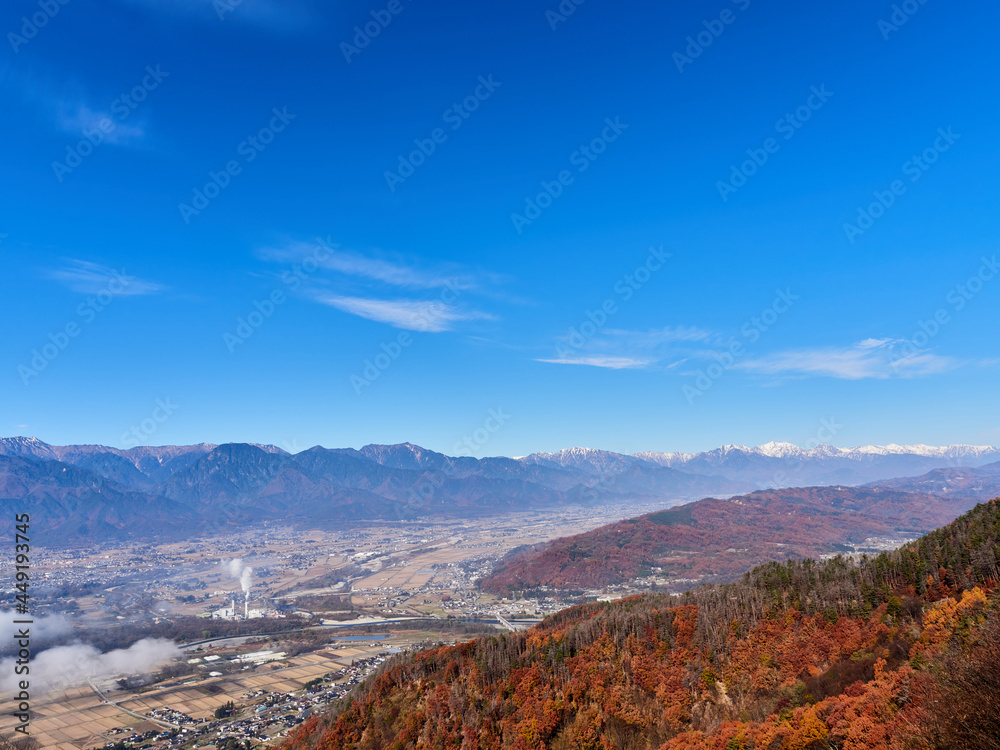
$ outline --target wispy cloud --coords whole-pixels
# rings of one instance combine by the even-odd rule
[[[138,278],[127,273],[127,268],[114,269],[84,260],[74,259],[66,259],[64,267],[43,270],[45,276],[66,286],[73,291],[83,294],[97,294],[103,291],[126,296],[152,295],[163,291],[167,288],[158,283]]]
[[[784,351],[735,362],[734,368],[755,374],[779,377],[827,377],[850,380],[921,377],[946,372],[962,365],[961,361],[924,349],[918,350],[904,340],[888,338],[869,338],[850,346],[805,348]],[[673,371],[694,361],[713,360],[713,350],[726,343],[718,333],[695,326],[666,326],[642,331],[608,329],[589,340],[567,336],[561,338],[556,357],[537,357],[536,361],[554,364],[577,365],[617,369],[653,369]]]
[[[633,331],[617,329],[610,329],[604,332],[608,336],[617,339],[628,346],[645,349],[654,349],[670,344],[681,342],[702,342],[710,340],[717,336],[713,332],[693,326],[663,326],[665,327],[641,331]]]
[[[478,311],[462,310],[456,306],[437,301],[402,299],[387,300],[382,299],[328,295],[317,295],[316,300],[322,303],[357,316],[403,329],[424,332],[440,332],[452,330],[457,322],[484,319],[493,319],[493,316]]]
[[[103,142],[119,145],[134,145],[143,139],[146,135],[144,127],[140,124],[124,124],[109,113],[95,110],[86,105],[63,103],[58,107],[57,123],[63,131],[75,137],[82,136],[87,133],[100,132]]]
[[[643,369],[653,364],[656,360],[617,356],[605,356],[599,355],[589,356],[582,355],[559,358],[539,358],[535,361],[547,363],[567,365],[580,365],[611,369]]]
[[[716,339],[718,334],[698,327],[680,325],[637,331],[618,329],[607,329],[588,339],[581,334],[582,326],[572,328],[569,333],[558,338],[557,357],[536,357],[536,361],[555,364],[579,365],[615,369],[643,369],[661,366],[666,360],[674,360],[674,365],[664,365],[668,369],[676,366],[678,357],[685,357],[692,354],[691,350],[693,345]]]
[[[310,256],[317,258],[317,263],[324,269],[346,275],[377,281],[394,286],[427,289],[449,286],[460,289],[469,289],[476,285],[472,276],[456,268],[424,269],[397,256],[393,258],[387,254],[374,252],[369,255],[354,251],[342,250],[336,244],[324,243],[321,254],[317,252],[318,244],[293,241],[281,247],[266,247],[257,252],[262,260],[286,263],[296,262]]]
[[[474,309],[474,299],[489,295],[499,283],[497,276],[473,271],[453,263],[430,264],[395,253],[376,251],[363,252],[342,249],[329,238],[311,242],[291,241],[257,250],[260,260],[296,267],[303,280],[300,291],[307,298],[349,314],[403,329],[424,332],[442,332],[455,330],[460,323],[479,320],[497,320],[495,315]]]
[[[885,348],[885,347],[903,343],[902,340],[887,338],[876,339],[874,338],[868,338],[856,344],[856,347],[863,349]]]
[[[101,142],[127,147],[134,147],[146,141],[147,131],[140,112],[130,112],[127,123],[115,112],[121,105],[120,98],[121,90],[132,84],[106,89],[104,97],[93,93],[90,86],[62,70],[49,72],[45,67],[26,69],[13,67],[0,61],[0,87],[6,96],[16,99],[16,104],[25,112],[34,111],[43,127],[71,136],[73,145],[88,133],[99,132]],[[144,74],[141,69],[137,72],[140,80]]]
[[[931,375],[949,371],[961,365],[959,361],[949,357],[934,354],[928,350],[913,351],[912,347],[902,348],[906,342],[894,339],[867,339],[847,347],[828,347],[791,350],[763,356],[736,364],[736,368],[760,374],[799,377],[816,376],[850,380],[871,379],[887,379],[893,377],[915,377]]]

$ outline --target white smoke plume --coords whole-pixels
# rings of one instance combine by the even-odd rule
[[[33,621],[30,630],[32,646],[36,648],[43,647],[52,643],[64,642],[71,639],[65,637],[73,632],[73,628],[71,620],[63,614],[34,616],[30,617]],[[18,648],[14,635],[25,625],[18,625],[13,621],[27,619],[24,615],[19,615],[12,611],[0,611],[0,655],[17,652]]]
[[[165,639],[142,639],[128,648],[102,653],[92,646],[79,643],[51,648],[33,655],[30,664],[30,682],[32,689],[44,694],[58,689],[62,690],[86,684],[88,680],[124,675],[145,674],[181,655],[181,651],[172,641]],[[16,658],[12,657],[0,661],[0,692],[12,695],[16,694],[19,677],[15,674]]]
[[[250,566],[245,566],[240,558],[236,558],[227,562],[222,563],[226,570],[235,578],[239,580],[243,593],[248,594],[253,582],[253,570]]]

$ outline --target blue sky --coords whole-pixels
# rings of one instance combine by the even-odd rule
[[[548,2],[477,3],[152,0],[17,2],[0,11],[0,93],[3,97],[0,307],[5,321],[0,374],[0,434],[30,434],[52,443],[270,442],[293,449],[409,441],[446,452],[501,413],[473,455],[515,455],[579,445],[619,450],[704,450],[723,443],[808,442],[831,417],[838,426],[831,443],[1000,443],[998,376],[1000,164],[994,30],[1000,8],[969,2],[803,4],[754,0],[664,3]]]

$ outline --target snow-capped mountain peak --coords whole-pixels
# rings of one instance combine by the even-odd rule
[[[50,445],[34,437],[16,436],[7,438],[0,438],[0,454],[5,455],[53,459],[57,458],[55,452]]]
[[[891,443],[883,446],[870,445],[841,449],[846,453],[881,455],[914,455],[935,458],[970,457],[976,457],[998,453],[998,448],[991,446],[977,446],[962,444],[943,446],[930,446],[921,444],[902,445]]]
[[[639,457],[626,455],[603,450],[581,447],[574,447],[551,453],[540,452],[518,459],[525,463],[532,463],[549,466],[570,467],[593,474],[603,474],[609,472],[619,471],[628,466],[643,460]]]
[[[937,468],[956,467],[976,467],[1000,460],[1000,449],[990,446],[954,445],[934,447],[921,444],[903,445],[896,444],[859,446],[844,448],[821,444],[805,449],[791,443],[773,441],[753,448],[736,445],[724,445],[716,449],[694,454],[645,452],[636,454],[638,458],[686,472],[757,483],[759,487],[821,485],[854,485],[902,476],[915,476]]]
[[[776,442],[772,441],[757,447],[754,450],[757,454],[772,457],[797,457],[802,455],[805,451],[797,446],[787,442]]]

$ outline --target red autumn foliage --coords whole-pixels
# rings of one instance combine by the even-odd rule
[[[648,572],[654,566],[664,568],[663,576],[699,579],[709,582],[732,580],[756,565],[798,557],[813,557],[836,552],[845,541],[859,542],[874,535],[909,533],[921,534],[948,522],[974,505],[972,500],[952,500],[875,488],[810,487],[763,491],[724,500],[711,498],[614,524],[515,553],[481,584],[485,590],[497,593],[541,587],[597,587],[626,581]]]
[[[1000,505],[995,500],[898,551],[854,563],[844,559],[775,563],[753,570],[735,584],[707,587],[678,597],[648,595],[606,604],[586,604],[559,612],[528,632],[500,635],[402,657],[390,663],[337,710],[306,723],[287,741],[286,750],[493,750],[835,750],[934,750],[995,747],[1000,731],[1000,608],[995,583],[1000,576]]]

